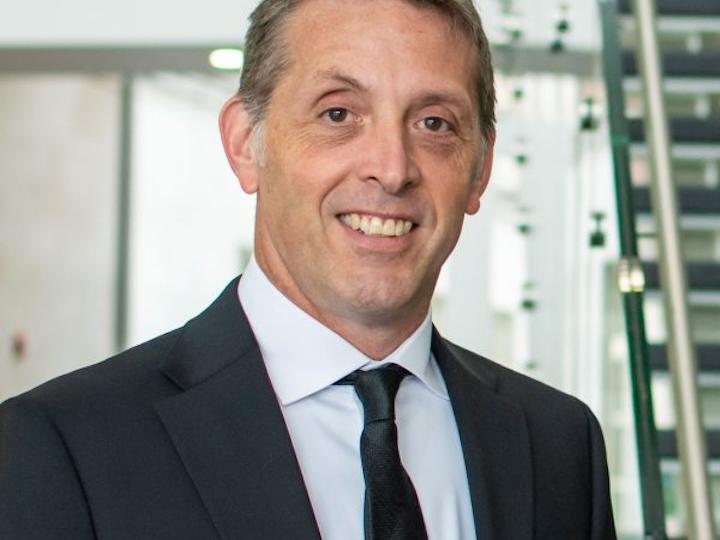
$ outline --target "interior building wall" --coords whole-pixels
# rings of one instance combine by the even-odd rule
[[[52,377],[106,357],[113,351],[117,207],[118,79],[113,76],[6,76],[0,77],[0,247],[0,401]]]

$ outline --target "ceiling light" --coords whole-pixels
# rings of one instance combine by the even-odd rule
[[[209,54],[209,61],[210,65],[215,68],[221,70],[229,70],[240,71],[243,65],[243,54],[241,50],[237,49],[216,49]]]

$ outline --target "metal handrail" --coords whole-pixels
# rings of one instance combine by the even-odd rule
[[[642,509],[646,540],[666,540],[665,517],[657,439],[650,380],[650,365],[643,310],[643,280],[633,276],[642,276],[642,268],[639,263],[632,186],[630,176],[629,138],[625,112],[625,103],[618,31],[618,21],[616,0],[599,0],[599,4],[603,30],[603,59],[611,137],[621,254],[620,279],[628,344],[633,406],[634,410]]]
[[[667,342],[669,365],[672,378],[676,415],[678,452],[683,473],[687,514],[687,533],[690,540],[715,540],[707,467],[707,454],[698,396],[697,365],[689,321],[687,298],[687,282],[679,232],[678,215],[670,152],[671,139],[664,97],[663,73],[656,27],[656,12],[654,0],[634,0],[634,11],[645,102],[645,135],[649,147],[653,175],[650,187],[658,232],[660,275],[667,331]]]

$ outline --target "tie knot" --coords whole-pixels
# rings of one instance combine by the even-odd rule
[[[395,398],[402,379],[409,373],[403,368],[396,365],[391,365],[386,367],[364,371],[358,371],[353,374],[355,391],[363,405],[365,425],[379,420],[395,420]]]

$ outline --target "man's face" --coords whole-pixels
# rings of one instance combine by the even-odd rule
[[[463,33],[451,33],[446,19],[434,10],[417,8],[398,0],[312,0],[304,2],[291,17],[286,32],[290,66],[280,77],[269,104],[264,127],[264,155],[261,161],[254,154],[234,160],[234,137],[225,135],[227,152],[246,192],[257,192],[256,255],[259,263],[275,284],[296,304],[334,329],[339,321],[367,326],[396,325],[416,326],[424,318],[441,266],[457,242],[465,213],[475,213],[490,170],[490,156],[482,163],[477,105],[473,88],[475,53]]]

